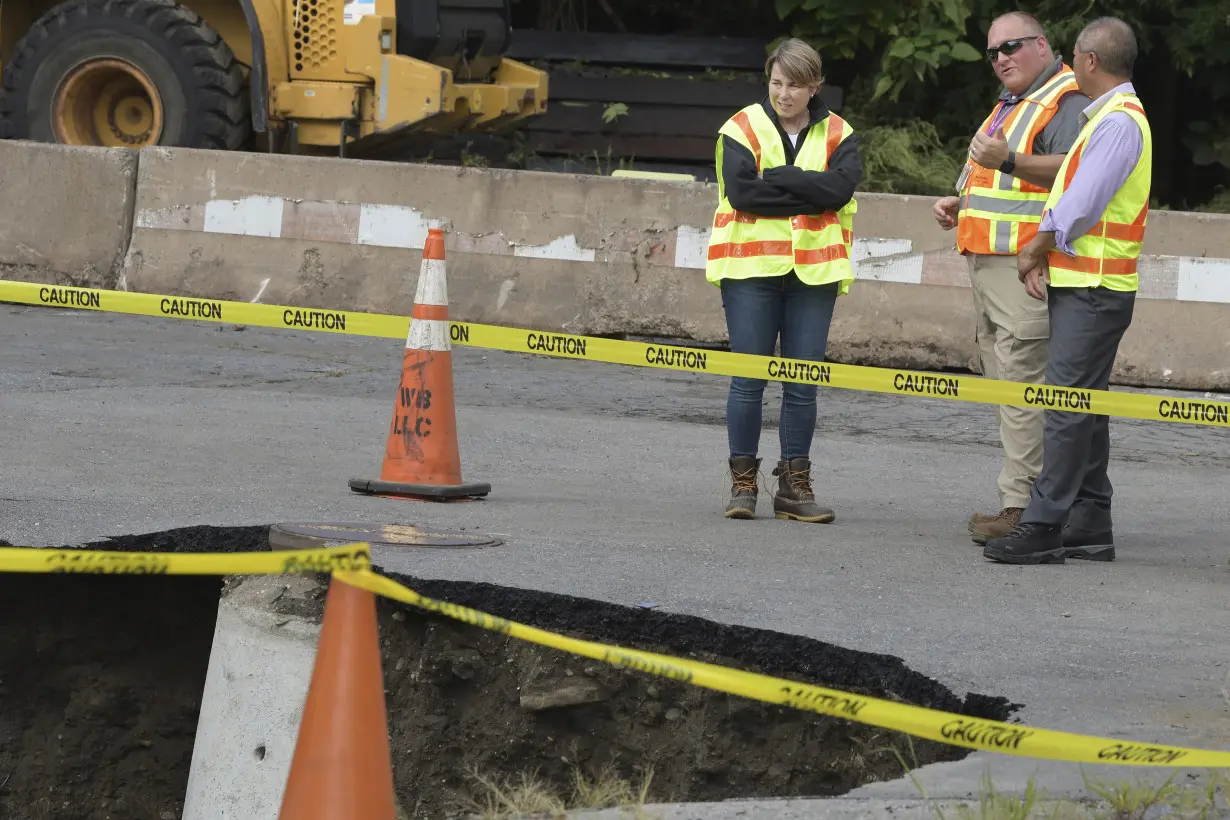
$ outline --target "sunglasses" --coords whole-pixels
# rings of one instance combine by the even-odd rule
[[[991,62],[995,62],[1001,52],[1005,55],[1011,55],[1020,50],[1026,40],[1037,40],[1041,35],[1033,35],[1024,37],[1011,39],[1003,42],[998,47],[987,48],[985,52],[988,58]]]

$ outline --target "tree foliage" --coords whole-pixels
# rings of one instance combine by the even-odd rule
[[[1163,204],[1189,208],[1211,200],[1225,201],[1225,186],[1230,186],[1230,70],[1230,0],[1091,0],[1078,6],[1065,0],[1043,0],[1019,5],[999,0],[917,0],[913,4],[881,0],[774,0],[774,10],[790,34],[806,39],[820,50],[830,68],[855,90],[849,99],[853,117],[881,127],[891,123],[917,130],[916,123],[933,123],[949,150],[959,150],[994,98],[996,84],[982,54],[990,21],[1000,13],[1017,9],[1031,12],[1043,23],[1053,47],[1069,60],[1078,31],[1097,16],[1118,16],[1134,27],[1140,52],[1133,81],[1151,117],[1155,141],[1155,195]]]
[[[873,157],[870,167],[876,189],[938,193],[950,188],[949,169],[962,160],[975,126],[986,115],[998,91],[998,82],[983,55],[990,21],[1000,13],[1021,9],[1039,17],[1055,50],[1069,60],[1079,29],[1100,15],[1116,16],[1133,25],[1140,51],[1133,81],[1150,116],[1154,139],[1154,199],[1164,206],[1179,208],[1225,207],[1230,197],[1230,0],[1032,0],[1020,3],[1003,0],[735,0],[717,4],[707,0],[514,0],[514,4],[578,21],[573,27],[641,33],[777,38],[794,34],[812,43],[824,57],[826,81],[846,89],[844,115],[866,134]]]
[[[886,95],[894,101],[913,83],[938,83],[940,70],[954,64],[978,62],[983,55],[966,40],[965,33],[975,0],[917,0],[913,3],[903,3],[896,0],[870,0],[857,4],[832,0],[775,0],[775,11],[785,21],[795,20],[793,34],[822,48],[832,59],[856,59],[868,51],[879,55],[879,71],[875,82],[873,99]]]

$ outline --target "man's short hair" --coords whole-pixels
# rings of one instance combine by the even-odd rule
[[[1012,18],[1019,20],[1025,24],[1028,34],[1046,37],[1045,31],[1039,20],[1033,15],[1027,12],[1021,11],[1011,11],[1000,15],[993,19],[991,23],[992,26],[1001,20]]]
[[[1121,19],[1113,17],[1101,17],[1088,24],[1081,32],[1076,41],[1077,47],[1084,53],[1095,53],[1098,57],[1102,67],[1107,73],[1117,77],[1131,78],[1138,51],[1137,40],[1131,27]]]

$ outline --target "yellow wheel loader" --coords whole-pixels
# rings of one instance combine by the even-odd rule
[[[547,74],[503,56],[511,37],[509,0],[0,0],[0,137],[79,145],[142,147],[154,145],[236,150],[354,155],[397,146],[414,135],[506,131],[547,110]]]

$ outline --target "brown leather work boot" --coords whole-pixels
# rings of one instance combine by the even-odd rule
[[[975,527],[997,519],[1004,513],[1000,512],[989,514],[975,512],[971,516],[968,523],[968,530],[972,533]]]
[[[829,523],[835,519],[835,512],[816,503],[810,480],[810,461],[806,458],[796,458],[788,461],[780,461],[772,474],[779,477],[779,487],[774,496],[774,508],[776,518],[797,520],[812,523]]]
[[[984,546],[989,538],[1004,538],[1019,522],[1024,509],[1019,507],[1007,507],[994,516],[987,516],[984,521],[977,524],[971,524],[970,530],[974,543]]]
[[[731,497],[726,508],[725,517],[736,519],[755,519],[755,509],[758,493],[757,477],[761,460],[750,457],[741,456],[729,458],[732,484]]]

